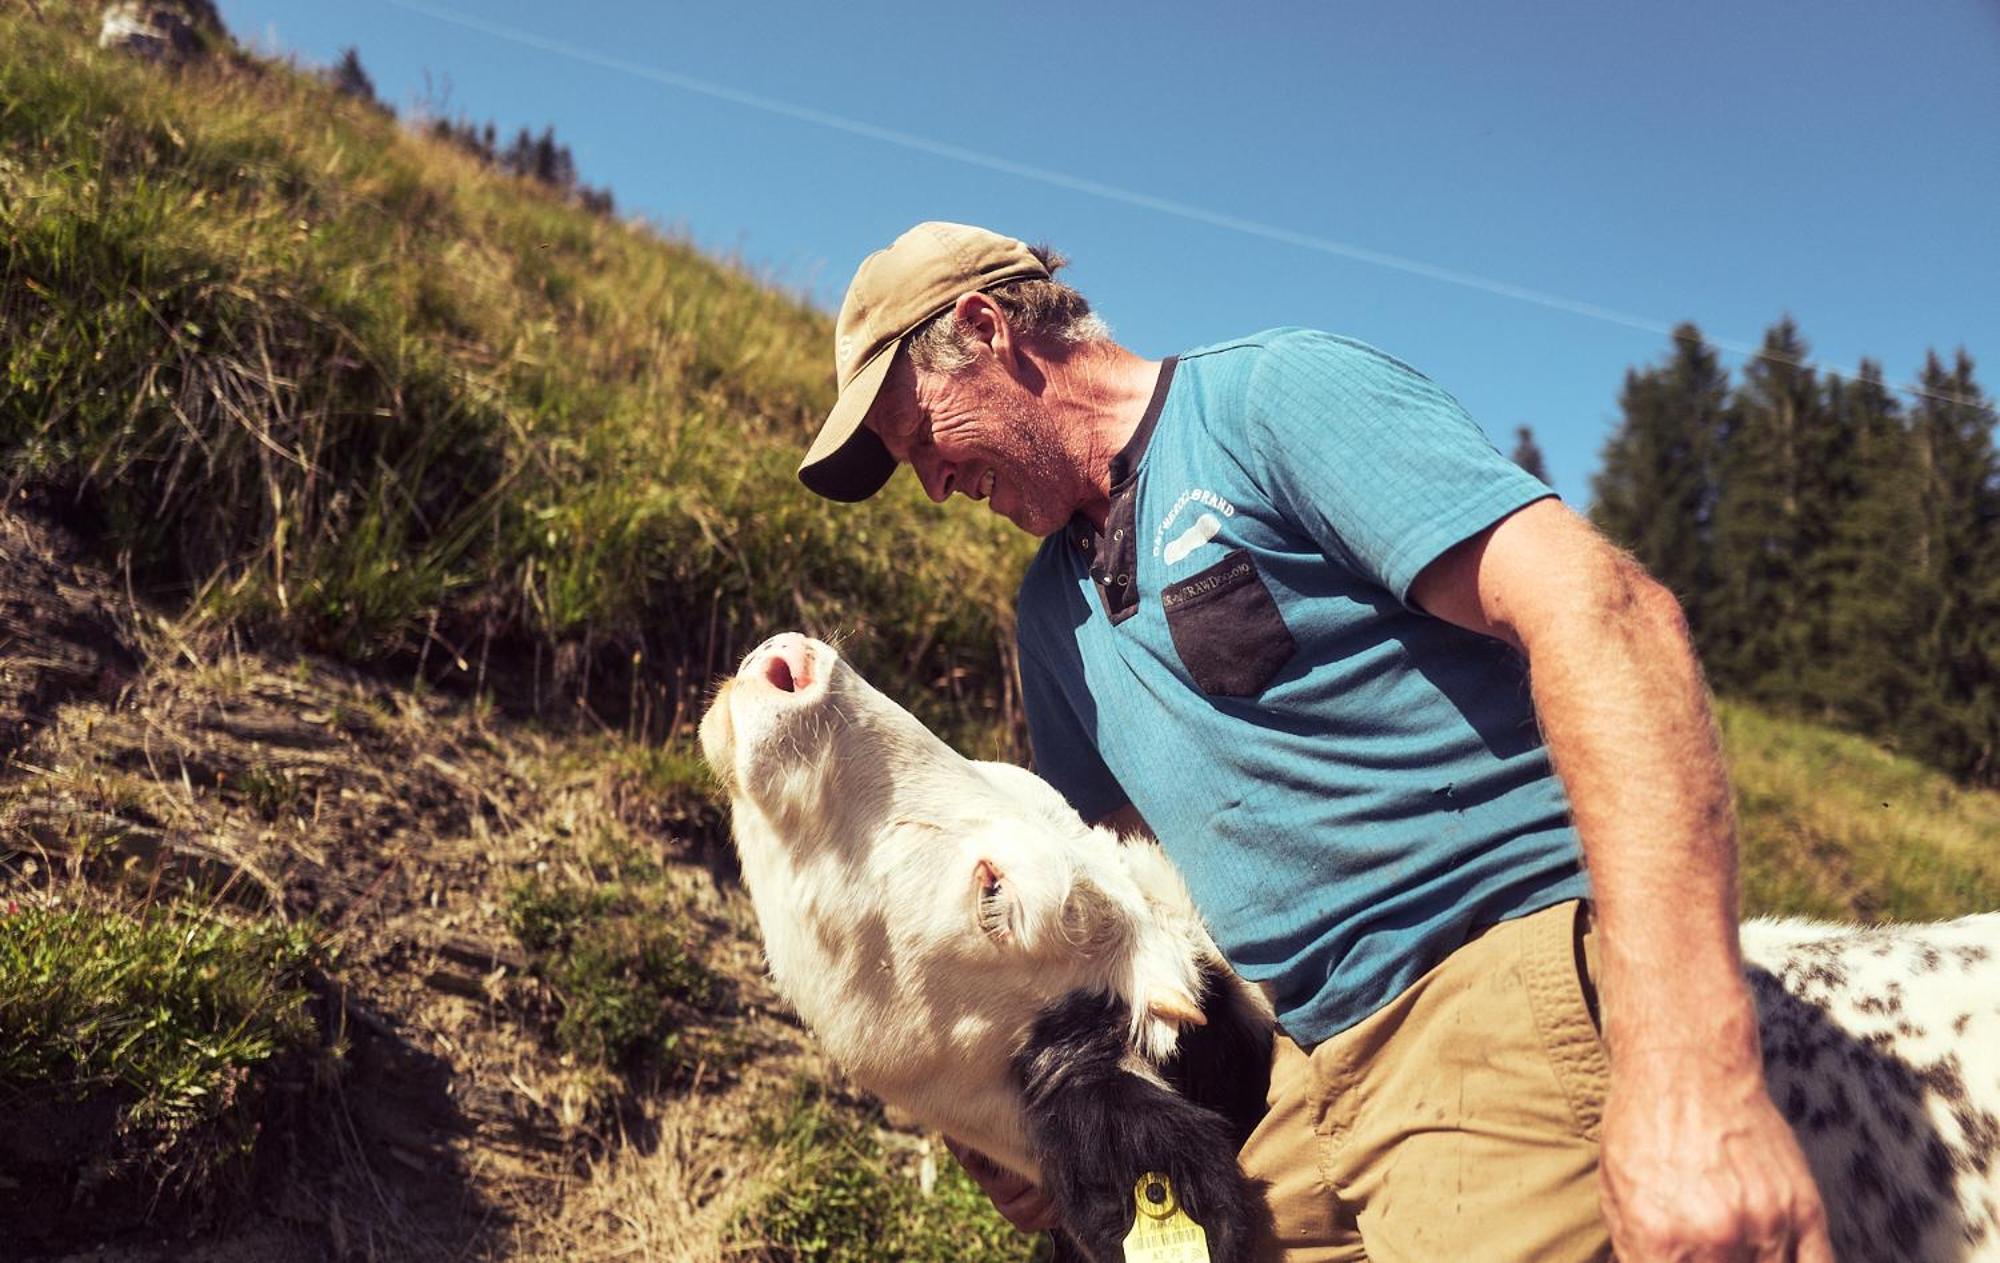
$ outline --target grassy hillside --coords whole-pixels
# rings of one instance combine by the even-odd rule
[[[1745,911],[1750,914],[1789,914],[1867,920],[1923,920],[2000,909],[2000,793],[1965,789],[1941,773],[1854,736],[1800,721],[1779,719],[1745,705],[1724,703],[1720,716],[1739,808]]]
[[[566,698],[660,734],[686,719],[714,672],[776,627],[852,635],[851,653],[964,738],[980,742],[1007,706],[1007,603],[1024,548],[1001,524],[938,512],[907,486],[860,510],[836,509],[805,494],[791,475],[803,437],[831,401],[829,321],[797,301],[657,233],[601,217],[429,139],[283,65],[221,57],[176,76],[91,45],[98,5],[51,0],[0,17],[0,472],[60,487],[146,594],[192,605],[205,619],[359,660],[423,659],[426,669],[529,692],[538,707]]]
[[[289,1258],[313,1241],[357,1257],[868,1258],[889,1217],[914,1255],[1018,1259],[1028,1249],[945,1172],[936,1197],[917,1195],[918,1154],[855,1099],[817,1088],[831,1073],[774,1010],[686,740],[711,680],[763,635],[799,625],[829,637],[964,747],[1013,752],[1009,600],[1027,545],[1001,524],[939,511],[902,485],[860,509],[835,509],[807,495],[791,474],[805,437],[831,401],[828,320],[795,298],[646,227],[597,216],[333,93],[313,74],[229,52],[176,74],[93,47],[99,5],[46,0],[0,10],[0,706],[0,909],[37,933],[0,960],[1,1249],[184,1233],[236,1257]],[[200,958],[173,949],[157,929],[199,915],[220,927]],[[227,1011],[210,1001],[218,978],[267,982]],[[312,964],[274,972],[261,954],[277,933]],[[117,933],[77,933],[78,907],[99,908]],[[152,1030],[178,1058],[124,1035]],[[250,1023],[282,1014],[283,1041]],[[67,959],[78,985],[50,992]]]
[[[175,75],[94,48],[95,3],[0,6],[0,703],[0,1252],[119,1239],[131,1258],[533,1258],[673,1260],[1023,1260],[1031,1246],[997,1221],[937,1147],[847,1093],[769,990],[721,824],[686,738],[709,681],[750,644],[785,626],[838,636],[867,673],[971,753],[1019,755],[1007,628],[1026,540],[984,514],[938,511],[906,484],[858,509],[820,504],[792,479],[799,446],[830,400],[827,319],[795,298],[647,228],[596,216],[333,93],[313,74],[228,53]],[[1943,916],[2000,905],[2000,797],[1972,793],[1857,740],[1725,705],[1722,719],[1739,785],[1749,908],[1877,918]]]

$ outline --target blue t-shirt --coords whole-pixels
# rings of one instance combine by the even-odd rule
[[[1276,330],[1169,359],[1143,423],[1113,469],[1112,508],[1102,533],[1081,519],[1045,540],[1020,589],[1018,628],[1025,701],[1038,770],[1092,820],[1131,801],[1161,840],[1234,968],[1271,988],[1287,1034],[1308,1047],[1367,1017],[1481,927],[1588,893],[1567,801],[1539,735],[1523,660],[1510,646],[1426,615],[1410,605],[1410,584],[1441,553],[1552,491],[1499,454],[1451,396],[1404,364],[1356,341],[1305,330]]]

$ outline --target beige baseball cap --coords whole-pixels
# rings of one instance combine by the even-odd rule
[[[905,336],[934,315],[952,306],[960,295],[1020,279],[1049,277],[1047,269],[1024,242],[967,225],[932,220],[917,225],[863,261],[849,286],[835,326],[837,401],[797,470],[800,480],[815,493],[835,501],[856,502],[874,495],[892,476],[897,463],[876,435],[863,424]]]

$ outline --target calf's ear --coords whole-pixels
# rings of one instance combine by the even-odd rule
[[[973,893],[976,922],[980,930],[995,942],[1002,945],[1020,944],[1024,923],[1024,916],[1018,893],[994,860],[983,857],[976,860],[973,870]]]
[[[1105,931],[1104,918],[1093,913],[1102,896],[1082,881],[1065,886],[1028,860],[1010,868],[1010,860],[995,857],[994,848],[976,852],[972,872],[972,891],[977,927],[997,944],[1013,950],[1032,952],[1059,950],[1089,954],[1097,949]]]

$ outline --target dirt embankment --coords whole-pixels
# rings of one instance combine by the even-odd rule
[[[609,738],[533,729],[476,705],[305,658],[279,658],[192,637],[141,606],[50,516],[19,504],[0,521],[0,889],[59,898],[81,885],[138,902],[182,890],[248,914],[313,919],[335,949],[318,1000],[326,1053],[309,1074],[271,1085],[247,1187],[177,1212],[82,1187],[57,1135],[14,1126],[0,1198],[6,1256],[53,1256],[114,1240],[122,1258],[390,1259],[575,1256],[586,1241],[628,1245],[627,1257],[700,1257],[744,1174],[736,1142],[774,1083],[820,1069],[794,1028],[772,1013],[744,903],[698,861],[714,847],[715,817],[695,804],[664,802],[601,757]],[[547,1037],[560,1003],[506,924],[508,894],[525,879],[593,881],[589,855],[608,841],[646,857],[681,914],[684,940],[738,989],[727,1023],[731,1064],[649,1083],[572,1063]]]

